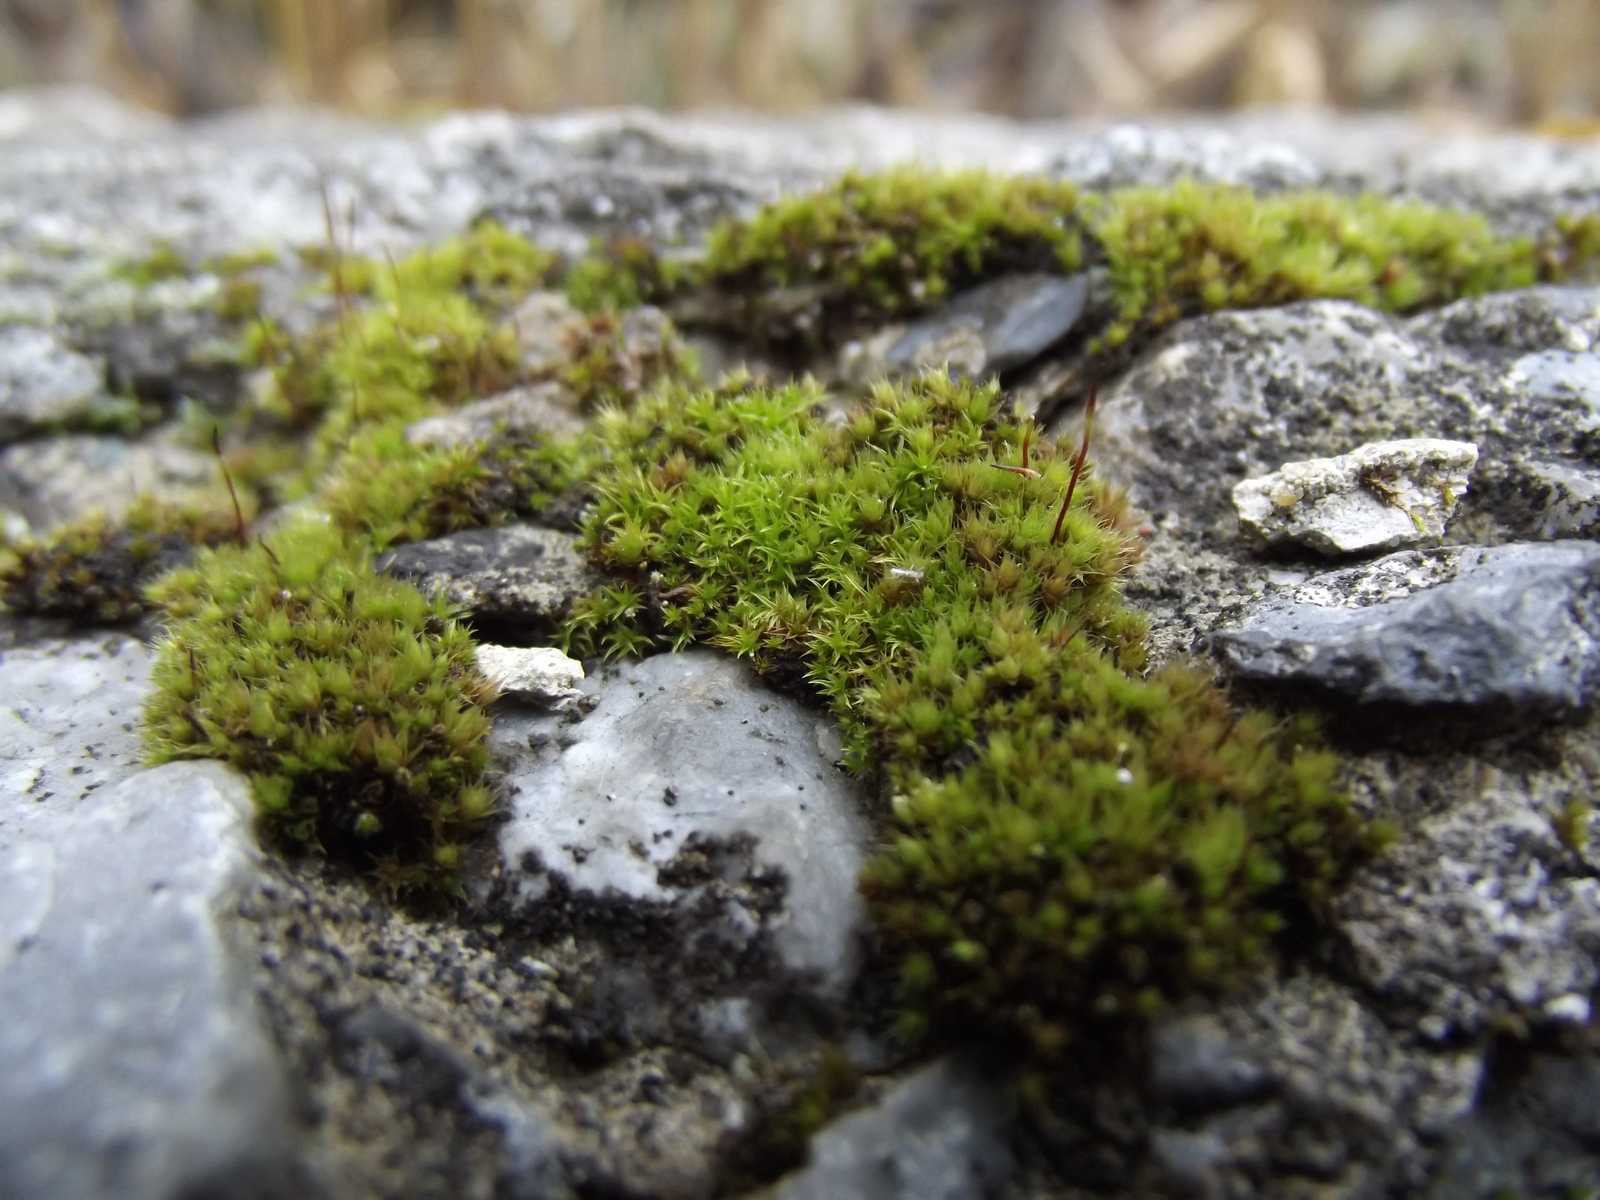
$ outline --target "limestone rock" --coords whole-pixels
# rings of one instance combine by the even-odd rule
[[[831,994],[840,994],[853,977],[864,910],[854,885],[868,848],[857,785],[820,752],[816,729],[828,719],[762,687],[747,666],[719,654],[695,650],[612,667],[586,682],[599,702],[576,726],[555,718],[501,714],[492,736],[514,795],[499,841],[507,871],[522,872],[530,860],[536,868],[516,886],[533,903],[558,875],[572,891],[661,905],[676,903],[749,858],[782,896],[776,910],[729,912],[736,940],[770,939],[786,968]]]
[[[1304,547],[1330,557],[1390,551],[1437,542],[1465,492],[1479,449],[1470,443],[1420,438],[1368,444],[1342,456],[1286,464],[1268,476],[1245,480],[1233,488],[1233,500],[1245,539],[1266,548]]]
[[[467,531],[433,540],[402,546],[378,559],[378,570],[412,582],[428,595],[442,590],[451,603],[461,605],[477,615],[516,624],[532,632],[553,631],[570,609],[573,602],[604,582],[576,550],[576,536],[524,523]]]
[[[577,686],[584,678],[583,666],[558,650],[550,648],[520,648],[480,644],[475,651],[478,669],[497,685],[503,695],[541,707],[563,710],[583,695]]]
[[[453,448],[489,442],[498,436],[525,437],[536,434],[567,436],[581,432],[585,425],[575,412],[574,398],[561,384],[546,383],[512,390],[415,423],[406,429],[406,440],[415,446]]]
[[[945,1058],[904,1081],[870,1109],[844,1117],[818,1134],[812,1143],[810,1164],[776,1189],[772,1200],[983,1200],[1010,1174],[1013,1163],[1004,1139],[1005,1122],[1002,1096],[969,1065]]]
[[[946,366],[953,372],[975,378],[995,376],[1030,362],[1069,333],[1083,313],[1088,295],[1087,275],[1028,274],[1004,276],[953,297],[945,306],[910,325],[884,356],[890,367],[904,370]]]
[[[94,362],[63,344],[53,332],[23,325],[0,326],[0,442],[9,442],[41,428],[66,424],[84,417],[104,391],[103,372]]]
[[[1365,567],[1318,576],[1292,597],[1265,602],[1241,626],[1218,632],[1215,644],[1234,674],[1253,681],[1315,689],[1361,703],[1381,702],[1415,706],[1488,707],[1521,715],[1576,712],[1592,703],[1600,686],[1600,543],[1572,542],[1404,553]],[[1370,583],[1402,568],[1435,573],[1414,593],[1366,604]]]
[[[36,536],[95,511],[120,516],[142,491],[176,501],[191,499],[223,483],[215,459],[158,435],[132,442],[117,437],[86,435],[63,436],[19,443],[0,451],[0,510],[20,517]]]

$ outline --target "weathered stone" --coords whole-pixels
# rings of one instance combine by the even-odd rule
[[[1600,335],[1600,288],[1581,286],[1542,286],[1462,300],[1412,320],[1406,328],[1412,336],[1446,343],[1476,357],[1495,357],[1555,350],[1582,352],[1590,350]]]
[[[871,1108],[835,1121],[812,1140],[810,1165],[776,1188],[773,1200],[979,1200],[993,1193],[1013,1169],[1006,1142],[1003,1094],[969,1065],[945,1058],[904,1081]]]
[[[585,424],[575,411],[575,400],[565,387],[556,382],[516,389],[413,424],[406,429],[406,439],[415,446],[453,448],[492,441],[497,437],[526,437],[537,434],[560,436],[575,435],[583,430]]]
[[[1088,292],[1087,277],[1034,274],[1005,276],[955,296],[942,308],[910,325],[884,356],[889,366],[903,370],[945,366],[954,372],[976,378],[998,375],[1032,361],[1071,332],[1084,310]]]
[[[1465,491],[1479,452],[1474,444],[1433,439],[1407,439],[1366,445],[1341,456],[1286,464],[1268,476],[1245,480],[1232,489],[1242,534],[1252,543],[1270,549],[1304,547],[1330,557],[1388,551],[1438,542]]]
[[[829,719],[762,687],[748,667],[718,653],[694,651],[613,667],[585,682],[599,702],[581,723],[503,712],[496,720],[493,743],[503,760],[513,798],[499,841],[507,871],[517,873],[531,856],[539,871],[516,884],[528,903],[536,902],[557,875],[575,892],[624,897],[658,906],[677,903],[717,875],[719,861],[748,858],[776,877],[783,901],[778,911],[730,913],[738,942],[769,938],[788,969],[834,995],[843,991],[854,974],[863,909],[854,885],[868,846],[858,787],[819,752],[817,728]]]
[[[56,335],[46,330],[22,325],[0,326],[0,442],[9,442],[38,429],[67,424],[85,417],[105,391],[102,371],[94,362],[64,345]]]
[[[1151,1043],[1150,1087],[1157,1098],[1181,1107],[1205,1110],[1231,1106],[1259,1098],[1271,1090],[1273,1082],[1260,1064],[1232,1040],[1226,1028],[1216,1018],[1198,1014],[1164,1022],[1152,1032]]]
[[[36,536],[95,511],[120,516],[143,491],[174,501],[190,500],[222,485],[216,459],[157,435],[134,443],[113,437],[71,435],[18,444],[0,451],[0,509],[22,519]]]
[[[1218,651],[1237,676],[1259,682],[1317,689],[1363,703],[1381,702],[1417,706],[1491,707],[1520,714],[1576,712],[1594,701],[1600,674],[1600,543],[1573,542],[1407,553],[1371,566],[1316,577],[1291,599],[1265,602],[1240,626],[1214,635]],[[1364,604],[1363,588],[1386,573],[1414,568],[1448,574],[1412,595]]]
[[[575,600],[590,593],[604,581],[576,551],[576,536],[533,525],[519,524],[452,534],[435,540],[405,545],[379,558],[377,566],[380,571],[411,581],[427,595],[442,591],[453,604],[460,605],[483,617],[526,626],[531,632],[548,631],[560,624]]]
[[[532,373],[543,373],[557,370],[569,361],[571,341],[583,328],[584,318],[562,292],[536,291],[526,297],[512,312],[506,322],[516,336],[523,366]]]
[[[476,660],[479,670],[498,686],[504,696],[540,707],[564,710],[583,694],[577,686],[584,678],[583,666],[554,648],[518,648],[480,644],[476,649]]]

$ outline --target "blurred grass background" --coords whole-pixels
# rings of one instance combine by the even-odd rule
[[[853,100],[940,110],[977,109],[1037,119],[1287,103],[1418,109],[1587,132],[1600,108],[1600,0],[0,0],[0,86],[90,82],[157,109],[187,115],[261,103],[314,102],[377,115],[403,115],[471,104],[529,112],[630,103],[675,109],[740,106],[788,111]]]

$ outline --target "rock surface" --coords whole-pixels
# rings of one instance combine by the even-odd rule
[[[1088,296],[1087,276],[1081,274],[1069,277],[1040,274],[1005,276],[958,295],[929,316],[912,323],[884,355],[889,366],[904,371],[941,367],[972,378],[993,377],[1027,364],[1065,337],[1083,314]]]
[[[498,436],[525,437],[536,434],[568,436],[581,432],[585,423],[576,415],[574,398],[561,385],[552,383],[518,389],[463,406],[446,414],[417,422],[406,430],[406,438],[412,445],[454,448],[489,441]]]
[[[1600,680],[1600,543],[1571,542],[1559,544],[1523,544],[1422,554],[1411,552],[1361,568],[1318,576],[1286,600],[1265,603],[1240,626],[1220,631],[1214,639],[1224,660],[1239,677],[1260,682],[1322,690],[1359,702],[1422,706],[1490,707],[1509,715],[1576,713],[1593,703]],[[1371,603],[1372,588],[1397,582],[1406,594]]]
[[[1289,463],[1267,476],[1245,480],[1233,488],[1233,500],[1244,538],[1264,548],[1279,550],[1300,546],[1331,557],[1378,553],[1438,542],[1466,489],[1479,454],[1475,445],[1436,439],[1408,439],[1370,444],[1334,458]]]
[[[503,696],[542,708],[563,709],[583,695],[578,685],[584,678],[583,665],[569,658],[559,650],[547,648],[518,648],[479,644],[475,652],[478,669],[499,688]]]
[[[49,331],[15,324],[0,328],[0,441],[12,441],[36,429],[71,423],[88,415],[94,400],[102,394],[104,384],[101,370],[86,357],[71,350]]]

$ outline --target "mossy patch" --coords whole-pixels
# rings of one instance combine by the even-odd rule
[[[906,1033],[943,1023],[1021,1034],[1053,1051],[1088,1017],[1144,1014],[1193,989],[1224,987],[1261,963],[1287,912],[1316,904],[1370,838],[1332,784],[1334,764],[1305,727],[1233,710],[1205,673],[1177,667],[1144,676],[1144,622],[1121,603],[1117,579],[1138,554],[1119,496],[1091,482],[1054,533],[1070,457],[1047,444],[1035,448],[1032,475],[1016,472],[1029,431],[1004,417],[997,392],[935,376],[879,390],[838,429],[819,419],[816,390],[802,386],[659,396],[601,421],[610,459],[586,533],[596,561],[622,578],[575,610],[567,632],[577,649],[622,654],[708,641],[816,688],[843,721],[854,763],[880,766],[893,801],[896,841],[867,868],[862,883],[884,942],[903,964]]]
[[[294,522],[260,543],[202,551],[195,565],[171,573],[151,589],[170,622],[157,648],[153,692],[145,711],[145,738],[152,763],[210,757],[230,763],[252,777],[261,821],[272,836],[377,869],[383,881],[398,887],[438,881],[456,868],[461,842],[492,809],[492,795],[483,780],[492,686],[474,668],[472,640],[447,606],[400,582],[374,575],[365,556],[328,523],[313,519]]]
[[[573,265],[566,274],[563,284],[568,299],[580,312],[591,313],[625,311],[647,304],[660,305],[671,299],[688,281],[689,273],[685,265],[662,256],[649,241],[639,238],[624,237],[610,240]]]
[[[0,564],[0,599],[12,614],[61,617],[94,623],[119,624],[136,621],[150,609],[143,589],[161,573],[191,558],[197,546],[214,546],[238,535],[232,508],[170,504],[143,495],[119,521],[96,513],[69,525],[46,538],[7,552]]]

